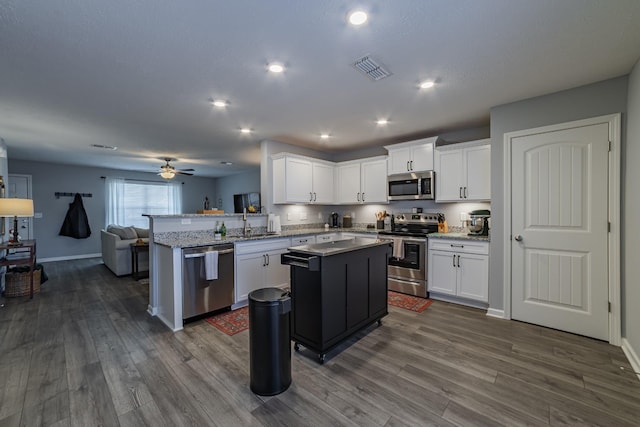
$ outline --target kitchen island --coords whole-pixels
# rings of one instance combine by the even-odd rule
[[[320,363],[324,362],[326,353],[359,330],[375,322],[381,323],[381,318],[388,314],[387,301],[387,271],[388,259],[391,253],[391,245],[389,241],[369,238],[354,238],[354,239],[323,243],[290,247],[288,253],[281,256],[282,263],[290,265],[292,310],[291,321],[291,338],[295,343],[295,350],[301,344],[317,354]]]

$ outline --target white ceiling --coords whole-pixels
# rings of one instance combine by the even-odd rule
[[[224,176],[259,164],[259,141],[270,139],[332,152],[371,147],[488,123],[489,107],[627,74],[640,56],[640,0],[331,0],[313,1],[291,0],[0,0],[0,135],[8,146],[9,158],[152,171],[162,165],[161,156],[177,157],[177,168],[194,168],[198,176]],[[375,83],[355,70],[351,63],[369,53],[394,74]],[[369,12],[369,22],[358,29],[345,24],[347,12],[359,6]],[[283,75],[268,74],[265,65],[270,61],[281,61],[288,67]],[[422,79],[437,79],[434,89],[420,91],[416,86]],[[222,111],[210,105],[209,99],[227,99],[231,105]],[[91,144],[118,146],[118,151],[97,150]],[[384,117],[392,121],[387,127],[377,126],[374,120]],[[244,125],[255,130],[250,136],[239,134]],[[323,131],[332,134],[326,142],[318,137]],[[230,167],[219,164],[226,160],[236,163]]]

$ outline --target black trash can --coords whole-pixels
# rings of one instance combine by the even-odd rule
[[[249,307],[250,355],[250,388],[254,393],[264,396],[274,396],[284,391],[291,385],[291,366],[290,321],[291,301],[290,292],[277,288],[264,288],[253,291],[248,295]]]

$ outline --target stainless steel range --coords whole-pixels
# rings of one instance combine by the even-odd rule
[[[427,235],[438,231],[438,219],[443,215],[438,213],[399,213],[392,216],[392,226],[390,231],[379,231],[380,238],[388,238],[393,241],[393,254],[389,261],[388,274],[388,289],[399,292],[426,298],[428,296],[427,289]]]

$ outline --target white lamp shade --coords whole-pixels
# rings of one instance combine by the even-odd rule
[[[34,208],[32,199],[8,198],[0,198],[0,216],[5,217],[12,217],[16,216],[21,217],[34,217]]]

